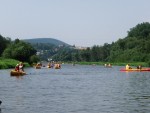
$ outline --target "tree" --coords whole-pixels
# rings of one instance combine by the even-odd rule
[[[143,38],[147,39],[150,35],[150,23],[148,22],[144,22],[140,24],[139,24],[134,27],[129,30],[131,31],[128,31],[128,37],[132,37]]]
[[[30,58],[31,56],[36,54],[36,50],[29,44],[19,40],[20,39],[16,39],[13,44],[10,45],[3,53],[3,57],[7,58],[11,58],[21,61],[25,61],[30,62]]]
[[[0,56],[1,56],[3,52],[7,47],[10,43],[11,42],[10,38],[6,38],[1,35],[0,36]]]
[[[36,63],[41,60],[39,58],[37,55],[32,55],[30,58],[30,62],[29,63],[31,64]]]
[[[149,58],[148,59],[150,52],[150,24],[148,22],[144,22],[144,23],[139,24],[132,28],[128,32],[128,34],[126,38],[122,39],[120,39],[111,45],[110,56],[111,57],[109,57],[111,61],[124,62],[142,62],[146,61],[147,62]]]

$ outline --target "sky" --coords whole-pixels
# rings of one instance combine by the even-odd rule
[[[150,0],[0,0],[0,34],[4,37],[9,37],[13,40],[17,38],[20,39],[43,38],[52,38],[57,39],[66,43],[73,45],[85,47],[90,47],[96,45],[102,45],[106,43],[112,44],[111,43],[116,41],[121,38],[125,38],[127,36],[127,32],[138,24],[145,22],[150,22]]]

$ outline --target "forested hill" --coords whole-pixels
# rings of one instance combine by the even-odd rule
[[[31,48],[34,47],[34,48],[39,54],[40,59],[44,60],[45,59],[52,59],[55,61],[72,61],[76,62],[77,61],[98,62],[100,61],[109,62],[148,62],[148,63],[150,67],[150,23],[148,22],[144,22],[139,24],[138,24],[134,27],[130,29],[129,30],[126,37],[123,37],[119,39],[115,42],[110,43],[109,45],[107,42],[103,45],[102,46],[98,45],[94,45],[93,47],[81,50],[77,49],[75,49],[72,47],[66,47],[66,45],[69,46],[69,44],[67,44],[61,41],[55,39],[49,38],[45,38],[29,39],[23,40],[23,41],[31,43],[32,47],[28,45],[24,44],[26,49],[27,47]],[[21,53],[25,50],[23,46],[22,42],[16,43],[14,42],[18,42],[17,40],[11,43],[11,39],[7,38],[4,37],[0,35],[0,56],[5,57],[7,58],[8,56],[14,59],[13,55],[17,55],[14,57],[19,58],[16,53]],[[11,44],[15,46],[10,46]],[[23,58],[22,55],[20,58]]]
[[[70,46],[70,45],[62,41],[52,38],[34,38],[30,39],[24,39],[23,41],[33,44],[41,43],[44,44],[51,44],[57,46],[62,45],[66,46]]]
[[[120,39],[114,43],[111,44],[111,46],[109,60],[114,61],[131,62],[135,62],[139,61],[146,62],[150,61],[150,30],[150,23],[146,22],[139,24],[132,28],[128,32],[128,34],[126,38]]]
[[[69,48],[70,46],[70,45],[66,43],[56,39],[50,38],[35,38],[31,39],[26,39],[22,41],[27,42],[31,44],[37,51],[38,55],[41,60],[47,60],[47,59],[52,57],[52,56],[56,54],[64,48]]]
[[[110,62],[132,62],[148,62],[150,66],[150,23],[148,22],[144,22],[139,24],[138,24],[134,27],[130,29],[129,30],[127,36],[119,39],[115,42],[113,42],[110,44],[109,44],[106,42],[103,46],[95,45],[92,47],[85,50],[83,50],[75,52],[70,52],[66,53],[67,57],[62,57],[60,56],[64,56],[65,52],[60,53],[62,54],[55,55],[55,59],[56,58],[59,60],[68,60],[69,57],[72,61],[80,61],[97,62],[101,61]],[[66,58],[68,59],[65,59]]]

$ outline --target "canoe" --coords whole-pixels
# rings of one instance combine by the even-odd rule
[[[20,72],[13,70],[11,70],[10,75],[13,76],[22,76],[27,74],[24,72]]]
[[[106,66],[106,68],[112,68],[112,66]]]
[[[51,68],[51,66],[47,66],[47,68]]]
[[[57,67],[56,65],[55,69],[60,69],[62,67]]]
[[[41,69],[41,66],[35,66],[35,69]]]
[[[132,71],[130,72],[135,71],[141,71],[139,72],[144,71],[150,71],[150,68],[146,68],[138,69],[134,68],[132,69],[128,69],[122,68],[124,69],[120,69],[120,71]]]
[[[59,64],[55,64],[54,67],[56,69],[60,69],[61,67],[61,65]]]

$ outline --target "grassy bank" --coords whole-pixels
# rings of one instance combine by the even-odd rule
[[[0,58],[0,69],[6,69],[13,68],[17,65],[15,64],[18,64],[20,61],[12,59],[8,59]],[[24,63],[25,67],[29,67],[29,64],[28,63]]]
[[[113,62],[75,62],[75,64],[88,65],[100,65],[109,64],[109,63],[113,65],[111,66],[125,66],[126,64],[130,64],[131,66],[135,66],[142,65],[144,67],[149,67],[149,64],[144,62],[131,62],[125,63],[117,62],[113,63],[115,62],[111,63]]]

